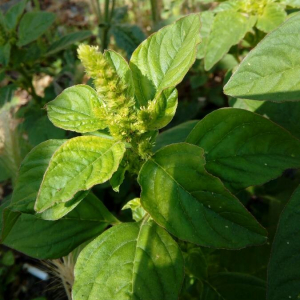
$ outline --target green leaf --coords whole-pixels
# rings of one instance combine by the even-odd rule
[[[201,25],[200,34],[202,40],[198,48],[197,57],[197,59],[201,59],[204,58],[206,50],[207,42],[208,44],[209,37],[214,19],[214,13],[211,11],[205,11],[200,14]]]
[[[117,171],[115,172],[110,180],[110,183],[112,187],[115,192],[119,192],[119,189],[124,180],[126,171],[127,171],[128,167],[128,165],[124,165],[121,163]]]
[[[95,299],[102,300],[112,299],[117,300],[139,299],[148,300],[177,300],[178,296],[184,276],[183,267],[183,260],[181,252],[178,246],[165,230],[161,228],[152,221],[144,221],[141,223],[128,223],[115,226],[97,238],[81,251],[75,266],[75,282],[73,288],[73,300]]]
[[[50,140],[40,144],[36,147],[26,156],[21,165],[12,197],[11,204],[9,208],[12,211],[35,214],[34,205],[44,174],[49,164],[49,162],[53,154],[66,140]],[[88,192],[80,192],[70,201],[66,203],[62,203],[55,205],[36,217],[39,217],[48,220],[55,220],[59,219],[75,208],[86,196]]]
[[[49,56],[54,54],[60,51],[65,49],[70,46],[78,42],[88,38],[92,35],[92,32],[88,30],[81,30],[83,31],[79,31],[68,34],[62,37],[58,40],[54,42],[54,43],[50,45],[48,50],[45,54],[45,56]]]
[[[89,194],[86,199],[79,204],[75,209],[61,219],[56,221],[48,221],[40,219],[34,215],[9,211],[11,214],[10,218],[14,218],[14,224],[9,232],[4,239],[3,244],[18,251],[22,252],[32,257],[40,259],[52,259],[61,257],[67,255],[74,249],[84,242],[93,238],[101,233],[109,224],[119,223],[110,213],[102,203],[93,195]],[[10,219],[4,219],[4,223],[10,222]]]
[[[133,76],[137,101],[139,106],[147,106],[148,101],[154,99],[156,92],[159,93],[164,89],[176,86],[183,78],[195,60],[197,47],[200,41],[200,37],[199,33],[200,27],[200,21],[199,14],[191,14],[170,25],[163,28],[156,33],[152,35],[135,50],[130,61],[130,67],[133,72]]]
[[[256,26],[258,29],[267,33],[273,30],[279,26],[279,25],[285,21],[287,15],[286,13],[283,5],[278,3],[271,3],[273,2],[269,3],[265,6],[262,16],[258,16],[258,18]]]
[[[134,51],[146,37],[141,28],[135,25],[127,24],[121,24],[116,23],[111,26],[109,33],[114,36],[117,46],[126,51],[128,59],[129,59]]]
[[[25,45],[35,40],[41,36],[52,24],[54,21],[56,17],[57,16],[53,13],[48,12],[44,11],[40,11],[38,12],[27,12],[22,18],[20,22],[19,27],[18,36],[19,40],[17,44],[20,47]]]
[[[121,55],[116,52],[112,50],[105,50],[104,55],[106,59],[115,70],[117,74],[122,81],[127,85],[126,94],[127,97],[134,97],[134,85],[133,80],[132,73],[127,62],[126,61]]]
[[[197,145],[205,150],[206,168],[208,172],[220,178],[225,184],[229,188],[234,191],[239,190],[254,185],[259,185],[269,181],[281,175],[283,171],[289,168],[296,168],[300,167],[300,141],[294,137],[288,132],[271,121],[261,116],[242,109],[227,108],[217,110],[209,114],[196,125],[186,140],[189,143]]]
[[[191,120],[193,121],[188,121],[181,124],[165,131],[158,135],[155,145],[154,150],[156,151],[165,146],[175,143],[184,142],[191,131],[195,126],[198,122],[198,120]]]
[[[254,112],[268,118],[286,129],[292,133],[296,137],[300,140],[300,122],[299,124],[300,116],[300,102],[287,102],[279,103],[268,101],[260,101],[240,99],[233,99],[230,101],[230,105],[235,108],[239,108]]]
[[[47,110],[50,121],[56,126],[64,129],[82,133],[95,131],[99,129],[103,129],[106,127],[106,123],[103,114],[104,105],[99,98],[95,90],[87,85],[77,85],[66,89],[55,99],[47,104]]]
[[[153,101],[149,102],[148,108],[146,112],[148,116],[146,123],[147,130],[156,130],[165,127],[173,118],[175,114],[178,103],[178,93],[176,88],[167,88],[160,93],[156,95]],[[145,111],[141,110],[142,115]]]
[[[266,291],[265,281],[251,275],[240,273],[233,273],[225,272],[212,276],[214,277],[209,278],[209,281],[204,284],[204,286],[200,300],[246,300],[264,300]]]
[[[299,230],[300,214],[300,187],[298,187],[294,193],[281,215],[275,237],[273,243],[271,256],[268,271],[268,279],[267,300],[298,299],[300,294],[300,279],[299,274],[300,262],[299,258],[300,250]]]
[[[27,0],[23,0],[18,3],[14,5],[9,9],[5,15],[5,22],[7,29],[11,30],[16,28],[19,19],[23,13],[27,2]]]
[[[10,61],[11,47],[10,43],[8,41],[6,44],[2,45],[0,45],[0,65],[1,63],[4,67],[8,65]]]
[[[227,190],[219,179],[206,172],[204,166],[205,162],[203,148],[184,143],[167,146],[160,150],[144,164],[139,174],[138,181],[142,189],[141,196],[141,204],[156,222],[180,239],[201,245],[217,248],[237,249],[251,245],[264,243],[266,239],[266,232],[234,196]]]
[[[232,46],[238,44],[243,38],[247,32],[251,29],[254,24],[254,20],[252,17],[248,18],[242,14],[232,10],[221,12],[215,16],[211,29],[211,32],[208,38],[205,54],[204,62],[205,64],[205,70],[210,70],[218,61],[222,59]]]
[[[136,198],[132,200],[131,200],[124,206],[123,206],[122,210],[131,209],[132,213],[132,218],[137,222],[138,222],[143,219],[146,214],[146,212],[141,205],[140,200],[140,198]]]
[[[300,12],[290,18],[277,29],[269,34],[259,43],[257,47],[248,54],[224,88],[226,94],[234,97],[258,100],[269,100],[279,102],[300,100],[300,54],[299,50],[300,44]]]
[[[54,154],[51,159],[48,167],[45,173],[37,198],[35,206],[35,210],[40,213],[56,204],[66,202],[72,199],[78,191],[87,190],[93,186],[104,182],[110,179],[113,174],[117,169],[125,151],[125,147],[124,143],[94,136],[80,136],[69,140],[62,145]]]
[[[202,279],[206,279],[208,274],[207,269],[208,265],[206,261],[206,259],[201,249],[202,248],[192,248],[186,253],[185,258],[185,268],[187,273],[192,275],[201,280]]]

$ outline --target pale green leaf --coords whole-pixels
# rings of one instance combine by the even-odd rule
[[[80,136],[69,140],[62,145],[53,155],[46,171],[36,200],[35,209],[38,212],[42,212],[56,204],[66,202],[72,199],[78,191],[87,190],[93,186],[104,182],[110,179],[113,174],[118,168],[125,151],[125,147],[124,143],[94,136]]]
[[[73,300],[85,300],[90,299],[105,300],[109,299],[120,300],[132,300],[136,299],[151,300],[176,300],[180,290],[184,275],[182,254],[178,246],[165,230],[161,228],[152,221],[144,221],[141,223],[128,223],[115,226],[107,231],[96,239],[83,249],[78,258],[75,268],[75,282],[73,288]]]
[[[124,206],[123,206],[122,210],[131,209],[132,213],[132,218],[137,222],[143,219],[146,214],[146,212],[141,205],[140,200],[140,198],[136,198],[132,200],[131,200]]]
[[[218,177],[233,191],[239,190],[254,185],[259,185],[269,181],[281,175],[283,171],[289,168],[296,168],[300,167],[300,141],[294,137],[287,131],[282,128],[271,121],[257,114],[242,109],[227,108],[214,111],[208,115],[197,124],[191,132],[186,141],[189,143],[197,145],[205,150],[206,168],[208,172]]]
[[[198,48],[197,57],[199,59],[200,59],[204,58],[206,50],[207,43],[209,39],[209,34],[210,36],[211,29],[214,19],[214,13],[211,11],[205,11],[200,14],[201,25],[200,34],[202,40]]]
[[[258,29],[267,33],[273,30],[279,26],[279,25],[285,21],[287,15],[285,11],[284,6],[278,3],[271,3],[273,2],[269,3],[265,6],[262,16],[258,16],[258,18],[256,26]]]
[[[29,0],[23,0],[14,5],[9,9],[5,15],[5,22],[6,26],[9,30],[14,29],[16,27],[19,20],[19,19],[23,13],[27,2]]]
[[[254,300],[264,300],[266,292],[266,285],[265,281],[249,274],[223,272],[225,273],[220,273],[213,276],[206,282],[205,282],[200,300]]]
[[[299,233],[300,211],[300,187],[298,187],[285,208],[280,218],[277,230],[273,243],[271,256],[268,271],[268,279],[267,300],[298,299],[300,294],[300,279],[299,275],[300,265],[300,246]]]
[[[54,100],[48,103],[46,107],[49,119],[56,126],[64,129],[82,133],[95,131],[107,127],[103,114],[104,106],[94,89],[86,85],[77,85],[66,89]]]
[[[138,181],[142,189],[141,200],[142,205],[156,222],[180,239],[201,245],[217,248],[237,249],[251,245],[264,243],[266,239],[266,232],[235,197],[227,190],[219,179],[207,173],[204,167],[205,162],[203,148],[184,143],[179,143],[162,148],[144,164],[139,174]]]
[[[233,99],[230,101],[230,105],[235,108],[239,108],[254,112],[264,116],[283,127],[292,133],[296,137],[300,140],[300,102],[287,102],[279,103],[268,101],[261,101],[241,99]]]
[[[245,58],[224,88],[226,94],[234,97],[258,100],[268,100],[280,102],[285,101],[293,101],[300,100],[300,54],[299,50],[300,44],[300,13],[297,13],[278,28],[265,37]]]
[[[156,151],[165,146],[175,143],[184,142],[191,131],[195,126],[198,122],[198,120],[194,120],[192,121],[188,121],[181,124],[165,131],[158,135],[157,139],[156,140],[154,150]]]
[[[8,207],[6,210],[10,214],[5,217],[2,226],[6,227],[6,223],[13,223],[2,242],[5,245],[32,257],[42,259],[50,259],[62,257],[68,254],[79,245],[93,238],[98,235],[110,224],[115,224],[119,221],[115,219],[101,202],[101,201],[90,193],[77,207],[61,219],[56,221],[48,221],[41,219],[34,215],[10,211]]]
[[[49,47],[49,48],[45,54],[45,56],[49,56],[54,54],[62,50],[63,50],[77,42],[81,41],[88,38],[92,35],[92,32],[88,30],[83,30],[81,31],[73,32],[64,36],[63,36],[59,39],[51,44]]]
[[[210,70],[218,61],[222,59],[232,46],[238,44],[243,38],[247,32],[251,29],[254,24],[254,19],[251,17],[247,17],[240,13],[233,10],[221,12],[215,16],[208,39],[206,48],[204,61],[206,70]]]
[[[177,22],[163,28],[156,33],[152,35],[135,50],[130,61],[130,67],[133,72],[133,77],[135,86],[135,90],[138,106],[147,106],[148,100],[153,100],[156,93],[168,88],[176,86],[183,78],[195,60],[197,47],[200,41],[200,19],[199,14],[192,14],[178,20]]]
[[[17,45],[20,47],[25,45],[35,40],[41,36],[52,24],[54,21],[56,17],[57,16],[53,13],[48,12],[44,11],[41,11],[37,12],[27,12],[22,18],[19,25],[18,34],[18,41]]]
[[[35,214],[34,205],[44,174],[48,166],[50,160],[53,154],[66,140],[49,140],[42,143],[36,147],[26,156],[21,165],[12,197],[11,204],[9,208],[12,211]],[[56,220],[61,218],[78,205],[86,196],[88,192],[78,192],[70,202],[57,204],[37,216],[38,217],[48,220]]]

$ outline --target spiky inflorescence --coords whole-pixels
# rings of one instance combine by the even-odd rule
[[[105,104],[102,117],[106,120],[110,133],[114,138],[132,144],[128,151],[127,160],[130,166],[129,168],[133,173],[137,173],[144,159],[146,159],[152,154],[153,141],[147,134],[146,122],[139,116],[140,112],[136,108],[134,98],[130,96],[127,84],[119,76],[115,68],[109,60],[102,53],[98,51],[98,47],[84,45],[80,45],[78,49],[78,55],[84,66],[88,75],[93,78],[95,87],[98,95]],[[150,112],[147,111],[147,117]]]

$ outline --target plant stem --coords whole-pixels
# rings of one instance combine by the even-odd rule
[[[151,4],[152,17],[153,25],[155,28],[157,24],[161,19],[160,16],[160,7],[159,0],[150,0]]]
[[[103,53],[106,48],[107,50],[108,44],[108,32],[110,27],[109,20],[110,22],[109,15],[110,17],[109,8],[109,0],[105,0],[104,18],[101,30],[101,49]]]

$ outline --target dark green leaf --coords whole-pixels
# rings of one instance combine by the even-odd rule
[[[74,32],[66,35],[62,37],[58,40],[51,44],[48,50],[45,55],[45,56],[49,56],[54,54],[62,50],[63,50],[77,42],[86,39],[92,35],[92,32],[88,30],[81,30],[83,31]]]
[[[285,208],[280,218],[277,231],[272,247],[272,251],[268,271],[268,286],[267,299],[270,300],[295,299],[299,299],[300,291],[300,279],[299,275],[300,263],[300,246],[299,233],[300,211],[300,187],[298,187]]]
[[[114,37],[117,44],[120,48],[125,50],[127,54],[127,56],[129,59],[134,51],[138,46],[145,38],[146,37],[141,28],[135,25],[125,24],[113,24],[113,25],[110,30],[110,35],[111,33]]]
[[[48,12],[44,11],[41,11],[37,12],[27,12],[22,18],[19,25],[18,36],[19,40],[17,45],[19,46],[23,46],[37,39],[38,38],[51,26],[54,21],[56,17],[57,16],[53,13]]]
[[[184,240],[201,245],[217,248],[237,249],[251,245],[264,243],[266,239],[266,232],[234,196],[225,188],[220,180],[206,172],[204,168],[205,161],[203,148],[184,143],[179,143],[162,148],[144,164],[140,172],[138,180],[142,188],[141,197],[142,205],[155,221],[177,237]]]
[[[227,187],[234,191],[242,189],[249,186],[262,184],[281,175],[283,171],[289,168],[296,168],[300,167],[300,141],[294,137],[288,132],[271,121],[259,115],[240,109],[226,108],[217,110],[211,113],[199,122],[191,132],[186,141],[189,143],[197,145],[205,150],[206,166],[207,171],[221,179]]]
[[[300,140],[300,102],[289,102],[279,103],[268,101],[262,101],[239,99],[233,99],[230,101],[230,105],[235,108],[239,108],[243,109],[260,114],[261,115],[268,118],[274,122],[280,125],[292,133],[296,137]]]
[[[108,224],[118,223],[118,221],[113,217],[102,203],[94,195],[90,194],[75,209],[61,219],[56,221],[48,221],[40,219],[34,215],[10,211],[11,215],[4,219],[4,224],[13,220],[14,224],[4,239],[3,244],[18,251],[22,252],[29,256],[41,259],[50,259],[62,257],[68,254],[79,245],[92,238],[100,234],[106,228]]]
[[[10,30],[15,29],[19,20],[19,19],[23,13],[27,2],[29,0],[23,0],[14,5],[9,9],[5,15],[5,21],[6,27]]]

